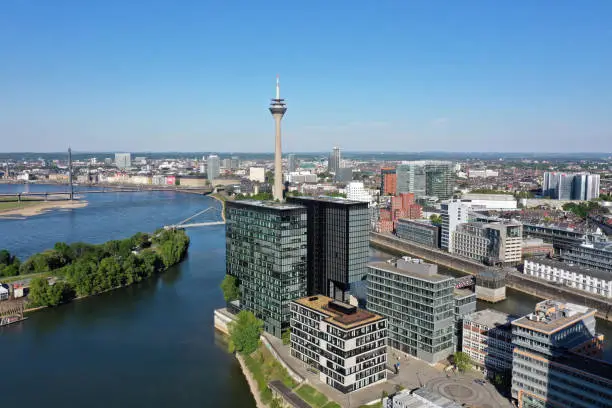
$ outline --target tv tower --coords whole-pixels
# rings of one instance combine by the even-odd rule
[[[287,109],[284,100],[280,98],[280,90],[279,77],[277,74],[276,83],[276,97],[271,100],[269,109],[275,121],[276,139],[274,165],[274,180],[273,195],[275,200],[283,201],[283,189],[281,151],[281,121]]]

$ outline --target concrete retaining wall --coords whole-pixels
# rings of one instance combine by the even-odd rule
[[[612,302],[602,298],[598,298],[578,290],[532,278],[518,272],[516,273],[508,274],[506,278],[506,285],[511,288],[545,299],[556,299],[597,309],[597,317],[612,321]]]
[[[370,244],[375,247],[388,251],[415,256],[434,263],[462,272],[469,274],[474,274],[485,269],[485,265],[466,259],[460,258],[449,253],[435,248],[427,247],[423,246],[400,239],[392,235],[372,232],[370,235]]]

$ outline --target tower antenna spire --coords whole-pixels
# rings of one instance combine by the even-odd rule
[[[277,73],[276,80],[276,99],[280,99],[280,85],[279,76]]]

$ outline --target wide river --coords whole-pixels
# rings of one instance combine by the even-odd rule
[[[183,263],[160,276],[133,286],[31,314],[27,321],[0,329],[1,368],[0,389],[3,406],[62,408],[69,406],[114,407],[255,407],[254,402],[237,362],[226,350],[226,346],[213,329],[213,310],[224,305],[219,285],[224,275],[225,238],[223,225],[190,229],[191,245],[188,258]],[[0,220],[0,249],[5,248],[23,258],[52,246],[56,241],[101,243],[108,240],[127,237],[139,231],[150,232],[164,225],[176,223],[205,208],[220,205],[213,198],[170,192],[84,194],[90,206],[68,211],[55,211],[24,219]],[[493,307],[506,312],[528,313],[539,299],[509,290],[510,299]],[[61,187],[46,186],[0,185],[0,192],[65,190]],[[598,329],[611,339],[612,326],[599,320]],[[386,259],[391,256],[371,249],[371,259]],[[210,212],[199,217],[201,221],[219,219],[219,214]]]

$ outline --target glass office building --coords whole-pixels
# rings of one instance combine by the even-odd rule
[[[264,321],[264,330],[280,338],[283,330],[289,327],[290,316],[289,303],[306,295],[307,239],[306,208],[297,205],[246,200],[247,201],[227,201],[226,206],[226,273],[237,278],[240,291],[240,309],[250,311]]]
[[[440,199],[449,199],[453,197],[454,181],[454,163],[447,161],[412,161],[403,163],[397,166],[396,172],[397,176],[396,194],[405,193],[409,192],[414,193],[416,198],[420,198],[426,196],[430,197],[434,196]]]
[[[301,205],[307,208],[308,240],[308,275],[308,295],[325,295],[341,301],[348,301],[351,294],[365,301],[365,292],[360,296],[360,289],[364,289],[369,251],[369,216],[368,203],[330,197],[287,197],[287,202]]]

